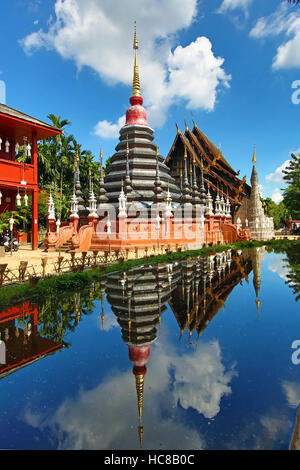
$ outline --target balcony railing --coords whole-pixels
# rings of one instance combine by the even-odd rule
[[[32,185],[36,184],[34,177],[34,165],[30,164],[26,164],[14,161],[2,159],[0,157],[0,184],[14,185],[18,186],[25,185],[24,181],[28,185]]]

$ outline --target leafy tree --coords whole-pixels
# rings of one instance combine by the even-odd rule
[[[89,172],[91,172],[92,178],[94,185],[94,192],[97,192],[97,184],[99,179],[100,167],[99,162],[96,162],[91,151],[83,149],[72,134],[67,133],[66,128],[72,122],[50,113],[47,117],[55,127],[62,130],[62,134],[57,136],[45,139],[38,144],[38,165],[39,187],[42,191],[46,191],[45,197],[39,196],[39,209],[41,204],[41,210],[39,210],[39,222],[45,226],[47,214],[47,197],[51,188],[57,215],[63,220],[67,220],[70,208],[70,201],[72,196],[74,181],[74,163],[77,151],[79,159],[80,180],[83,197],[87,203],[89,191]],[[31,158],[25,155],[23,147],[20,147],[18,161],[29,163]],[[29,225],[31,222],[31,210],[28,206],[27,215]]]
[[[264,205],[265,213],[269,216],[273,218],[274,224],[274,229],[278,229],[286,224],[285,223],[289,216],[289,211],[286,207],[283,201],[277,204],[270,198],[265,198],[267,199],[262,199],[263,205]]]
[[[289,165],[283,172],[284,176],[283,178],[287,184],[283,194],[284,198],[283,200],[284,204],[289,211],[293,219],[300,219],[300,153],[297,157],[293,152],[291,155],[292,159],[289,164]]]
[[[0,214],[0,233],[2,233],[5,229],[9,228],[9,221],[12,215],[15,222],[14,226],[15,226],[19,227],[22,223],[26,222],[26,218],[20,214],[16,211],[6,211]]]

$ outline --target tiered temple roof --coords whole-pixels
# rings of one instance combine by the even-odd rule
[[[201,167],[203,163],[203,172],[205,188],[209,188],[212,193],[218,193],[225,198],[229,197],[231,204],[239,207],[242,203],[244,197],[249,198],[250,194],[250,188],[245,182],[245,176],[242,180],[238,178],[238,173],[234,171],[220,151],[200,129],[193,119],[193,129],[191,132],[186,123],[185,133],[181,132],[178,126],[176,136],[165,161],[170,170],[172,175],[178,186],[182,187],[182,176],[184,172],[184,156],[185,148],[188,155],[188,166],[192,167],[194,159],[196,163],[196,174],[198,183],[200,179]]]

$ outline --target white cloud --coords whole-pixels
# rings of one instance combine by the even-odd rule
[[[6,104],[6,85],[4,81],[0,80],[0,103],[5,104]]]
[[[279,188],[275,188],[273,192],[272,191],[272,195],[271,197],[273,201],[277,204],[281,202],[283,200],[283,196],[281,190]]]
[[[223,0],[223,1],[219,9],[218,10],[219,13],[224,13],[228,11],[229,10],[241,9],[245,11],[243,12],[247,12],[248,8],[252,2],[252,0]]]
[[[290,9],[287,4],[281,3],[275,12],[266,17],[260,17],[250,32],[250,36],[254,38],[264,38],[270,36],[275,36],[282,34],[291,38],[280,45],[277,49],[276,55],[273,59],[272,67],[275,69],[291,68],[300,66],[300,9]]]
[[[108,139],[111,138],[113,139],[118,138],[120,129],[125,123],[125,115],[121,116],[115,124],[106,120],[100,121],[96,124],[94,128],[93,133],[104,139]]]
[[[120,83],[131,86],[133,70],[133,53],[132,49],[133,21],[137,20],[137,29],[140,43],[139,60],[142,91],[148,113],[149,124],[156,127],[162,125],[165,121],[169,107],[178,100],[184,100],[189,108],[200,108],[210,111],[214,109],[218,91],[221,86],[229,87],[230,76],[226,74],[223,68],[224,59],[214,56],[211,43],[206,37],[199,37],[185,47],[176,46],[176,34],[181,30],[190,26],[197,13],[197,0],[144,0],[115,0],[113,9],[110,0],[55,0],[55,20],[51,21],[46,32],[41,29],[27,36],[20,42],[26,53],[31,54],[43,47],[56,50],[64,59],[73,60],[79,70],[85,66],[93,68],[108,85]],[[99,135],[108,137],[115,134],[119,122],[113,123],[102,120],[96,125]]]
[[[286,160],[283,164],[276,169],[274,173],[269,173],[271,174],[266,175],[266,181],[269,183],[284,183],[283,176],[284,176],[282,172],[284,170],[289,166],[290,160]]]

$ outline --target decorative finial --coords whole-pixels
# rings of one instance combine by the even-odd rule
[[[135,97],[141,97],[140,82],[139,75],[139,71],[137,55],[138,46],[138,42],[136,30],[136,23],[135,21],[134,32],[134,40],[133,47],[135,51],[134,64],[134,74],[133,79],[132,96]]]
[[[256,154],[255,143],[254,146],[254,150],[253,154],[252,163],[256,163],[257,159],[256,161]]]
[[[188,158],[187,157],[187,150],[185,145],[184,147],[184,159]]]
[[[193,113],[191,113],[192,121],[195,127],[196,127],[195,121],[194,120]]]
[[[138,42],[136,30],[136,21],[134,21],[134,38],[133,47],[134,49],[138,49]]]
[[[187,119],[184,119],[186,132],[190,131],[189,130],[186,120]]]
[[[181,132],[176,122],[177,133],[180,134]]]
[[[101,164],[102,164],[103,157],[103,153],[102,144],[101,146],[100,152],[100,156]]]
[[[129,148],[128,137],[128,133],[126,136],[126,154],[129,155]]]

